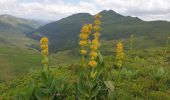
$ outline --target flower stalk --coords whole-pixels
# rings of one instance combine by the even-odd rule
[[[79,34],[80,39],[79,44],[81,48],[80,53],[82,56],[82,60],[81,63],[82,61],[82,66],[84,66],[85,62],[85,55],[87,54],[87,50],[86,50],[88,43],[89,34],[91,33],[92,28],[92,24],[84,24],[86,25],[82,25],[84,26],[82,27],[80,35]]]
[[[93,37],[94,35],[94,39],[93,39],[91,44],[90,47],[91,48],[90,57],[89,65],[93,68],[96,68],[97,64],[96,58],[98,57],[98,53],[97,52],[100,46],[100,42],[99,41],[100,37],[100,33],[101,27],[100,28],[101,23],[100,18],[101,20],[101,16],[102,15],[98,14],[96,16],[95,14],[95,19],[93,28],[94,32]]]
[[[123,45],[121,41],[119,41],[116,46],[116,64],[120,69],[123,65],[123,61],[125,56]]]
[[[47,74],[48,77],[49,68],[48,61],[48,38],[46,37],[42,37],[40,41],[40,49],[41,47],[42,59],[43,57],[42,61],[43,69],[42,67],[43,71]]]

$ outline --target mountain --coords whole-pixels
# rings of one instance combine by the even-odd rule
[[[5,14],[4,15],[0,15],[0,44],[6,44],[4,45],[10,44],[14,45],[14,44],[18,45],[22,45],[29,44],[25,42],[32,41],[32,40],[27,37],[26,36],[25,34],[33,31],[42,25],[41,24],[41,23],[37,21],[31,20],[20,18],[13,16]]]
[[[170,35],[170,22],[164,21],[144,21],[136,17],[126,16],[121,15],[112,10],[105,10],[100,12],[102,16],[102,39],[106,41],[113,40],[121,39],[125,39],[129,38],[131,34],[134,34],[137,39],[138,37],[137,41],[142,44],[143,42],[145,47],[146,44],[147,46],[147,41],[153,40],[150,42],[153,44],[152,42],[157,42],[153,45],[162,45],[164,42],[167,36]],[[35,31],[29,34],[29,36],[34,36],[36,35],[36,39],[38,39],[42,36],[46,36],[49,38],[51,51],[55,51],[72,48],[77,46],[79,38],[78,37],[81,28],[84,23],[92,23],[94,19],[93,18],[94,16],[87,13],[79,13],[67,17],[62,19],[48,24],[39,28]],[[34,33],[38,33],[38,35],[37,35]]]
[[[50,44],[49,44],[52,51],[56,49],[58,50],[61,49],[65,49],[69,48],[74,47],[77,41],[79,32],[83,23],[88,23],[92,22],[93,18],[93,16],[87,13],[80,13],[78,14],[77,14],[70,16],[66,18],[64,18],[58,21],[50,23],[44,26],[39,28],[31,34],[30,32],[28,35],[29,36],[38,39],[43,35],[46,35],[50,40],[51,41]]]
[[[27,32],[31,31],[39,27],[40,25],[41,24],[35,21],[21,18],[17,18],[17,17],[5,14],[4,15],[0,15],[0,31],[5,31],[14,30],[18,30],[22,31]]]

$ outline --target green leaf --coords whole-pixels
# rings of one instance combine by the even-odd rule
[[[106,81],[104,82],[106,86],[109,90],[109,91],[113,92],[115,90],[114,83],[113,81]]]
[[[98,82],[93,88],[91,91],[92,91],[92,92],[91,96],[94,97],[96,97],[98,94],[101,88],[101,86],[99,86]]]

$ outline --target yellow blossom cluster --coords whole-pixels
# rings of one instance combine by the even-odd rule
[[[48,38],[44,37],[42,37],[40,41],[40,43],[41,51],[42,55],[47,56],[48,54]]]
[[[79,44],[81,48],[80,52],[82,55],[82,63],[84,66],[84,57],[87,53],[86,47],[88,44],[88,40],[90,32],[91,34],[92,28],[92,24],[87,24],[83,25],[83,26],[81,30],[81,32],[79,36],[80,39]]]
[[[87,46],[88,42],[89,35],[92,29],[92,24],[86,24],[82,27],[81,32],[79,36],[81,40],[80,39],[79,44],[81,47],[80,53],[83,55],[86,55],[87,53],[86,49],[85,51],[85,46]]]
[[[116,46],[116,57],[117,65],[118,67],[122,67],[125,54],[124,55],[124,50],[123,45],[121,41],[119,41]]]
[[[97,65],[97,63],[95,59],[96,59],[98,55],[97,51],[100,45],[99,40],[100,36],[100,32],[101,28],[100,27],[101,21],[100,20],[101,16],[102,15],[98,14],[96,16],[95,14],[95,19],[93,29],[94,31],[94,35],[93,33],[94,39],[92,41],[90,46],[91,50],[90,55],[91,59],[89,63],[89,65],[93,68],[95,68]]]

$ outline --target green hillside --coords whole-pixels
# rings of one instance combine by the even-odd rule
[[[123,16],[111,10],[109,11],[103,11],[99,13],[102,15],[102,36],[100,39],[100,29],[94,28],[100,26],[100,19],[100,15],[93,16],[86,13],[76,14],[52,23],[46,25],[33,32],[29,32],[20,28],[10,28],[11,24],[5,24],[10,30],[6,30],[5,32],[1,32],[0,37],[0,100],[170,100],[170,87],[169,89],[170,81],[170,49],[169,40],[170,42],[169,31],[170,22],[160,21],[145,22],[138,18],[127,16]],[[78,38],[81,26],[85,23],[92,23],[94,17],[97,22],[94,27],[90,25],[84,25],[82,30],[81,37]],[[29,38],[30,37],[37,39],[44,35],[48,37],[41,38],[40,42]],[[89,34],[92,30],[96,34]],[[92,42],[87,42],[88,40],[92,40]],[[38,50],[32,47],[38,47]],[[78,42],[80,46],[77,46]]]
[[[41,24],[39,22],[31,20],[20,18],[9,15],[0,15],[0,44],[11,45],[20,46],[18,47],[22,47],[26,46],[24,47],[31,46],[33,44],[35,44],[36,46],[37,42],[35,40],[31,39],[26,36],[26,33],[28,33],[32,31],[41,26]]]
[[[9,32],[7,31],[11,32],[10,31],[12,32],[14,30],[19,30],[25,32],[29,32],[39,27],[41,24],[38,22],[31,20],[20,18],[14,16],[8,15],[0,15],[0,31],[3,32],[7,32],[5,31]]]
[[[27,37],[25,34],[34,30],[40,26],[39,22],[36,22],[36,21],[19,18],[9,15],[0,15],[0,64],[0,82],[2,82],[8,80],[13,79],[20,75],[28,72],[29,70],[38,68],[40,65],[40,57],[39,53],[35,50],[30,47],[33,45],[38,45],[38,42],[34,40]]]
[[[0,70],[1,68],[0,73],[0,80],[1,82],[12,79],[17,78],[15,77],[23,74],[28,73],[29,70],[34,69],[40,68],[41,64],[40,63],[41,58],[40,54],[36,51],[32,49],[28,50],[29,49],[18,48],[14,46],[10,46],[0,45]]]
[[[102,15],[102,39],[106,41],[121,39],[125,39],[129,38],[131,34],[134,34],[136,38],[139,38],[139,43],[142,41],[144,45],[141,48],[150,46],[146,42],[152,40],[153,44],[151,45],[155,46],[159,46],[164,44],[166,40],[167,36],[169,36],[170,34],[170,22],[162,21],[144,21],[136,17],[124,16],[117,13],[111,10],[107,11],[105,10],[99,13]],[[51,50],[53,52],[65,49],[69,49],[73,47],[77,46],[78,36],[81,26],[86,23],[92,22],[93,18],[93,16],[87,13],[78,13],[80,14],[75,14],[55,22],[50,23],[42,27],[41,27],[31,34],[31,32],[29,36],[32,36],[32,34],[37,33],[41,33],[41,37],[43,35],[49,37]]]
[[[108,71],[110,79],[114,82],[114,93],[112,94],[115,99],[122,100],[132,100],[136,99],[149,100],[168,100],[170,99],[169,92],[170,94],[169,86],[170,78],[169,76],[170,74],[168,70],[170,70],[169,66],[170,62],[170,53],[168,53],[167,57],[163,57],[162,55],[163,51],[164,48],[154,48],[142,50],[133,50],[133,52],[129,54],[126,58],[125,64],[122,70],[120,70],[114,69],[114,52],[113,54],[108,56],[104,56],[104,60],[106,64],[105,68],[112,67],[112,69],[110,72]],[[63,85],[56,87],[58,88],[65,94],[73,96],[72,95],[76,92],[76,88],[75,86],[77,79],[79,76],[78,72],[80,67],[76,62],[78,63],[80,59],[76,56],[70,56],[70,53],[67,51],[53,55],[49,55],[55,58],[54,62],[50,63],[50,67],[53,74],[56,79],[58,80],[61,78],[65,80],[62,84],[64,84],[64,87]],[[20,76],[13,80],[5,82],[0,83],[0,98],[7,100],[12,99],[19,94],[24,94],[26,90],[27,91],[28,91],[26,87],[30,81],[30,80],[34,79],[39,81],[41,76],[40,75],[39,71],[35,70],[37,71],[32,71],[31,73],[27,73],[24,71],[20,71],[25,74],[21,76]],[[20,63],[23,65],[26,65],[26,62],[36,63],[34,64],[27,63],[29,66],[37,68],[39,60],[38,61],[38,56],[34,54],[34,58],[33,55],[23,60],[22,61],[23,57],[19,58],[17,59],[24,62]],[[7,66],[6,70],[1,70],[1,76],[3,73],[8,71],[9,75],[7,76],[15,75],[9,71],[14,70],[8,67]],[[21,69],[17,69],[20,67],[16,67],[17,72],[18,74]],[[28,66],[25,66],[22,70],[26,70],[24,68],[28,68]],[[6,64],[4,61],[2,63]],[[115,100],[113,99],[108,99],[111,100]],[[23,99],[22,96],[21,99]],[[16,65],[19,66],[21,65]]]

